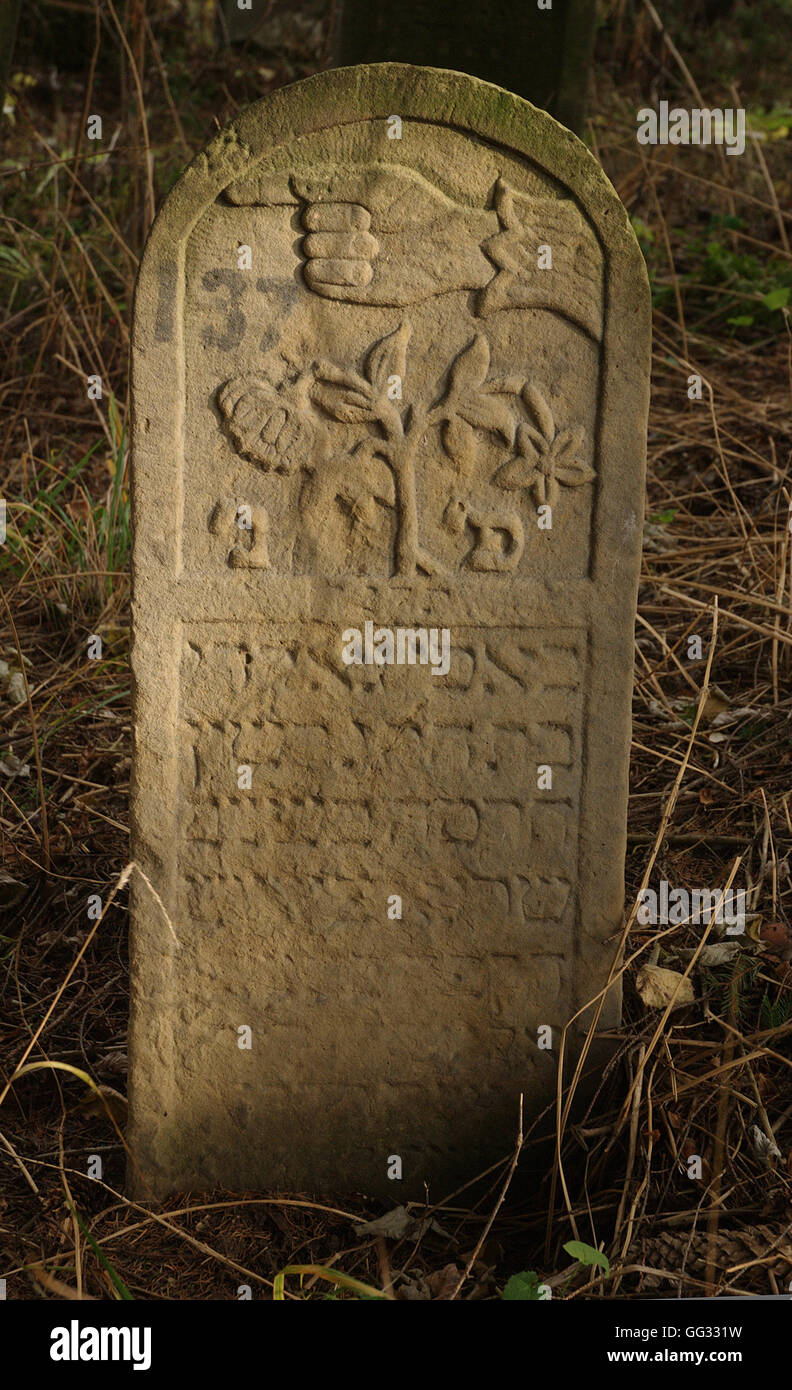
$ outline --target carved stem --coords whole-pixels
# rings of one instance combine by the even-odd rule
[[[420,435],[408,435],[401,446],[391,452],[391,460],[395,482],[397,516],[396,561],[396,573],[412,577],[415,573],[418,548],[418,523],[416,489],[415,454]]]

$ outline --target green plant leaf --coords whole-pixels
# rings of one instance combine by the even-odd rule
[[[275,1276],[273,1284],[273,1300],[278,1301],[285,1301],[285,1276],[290,1275],[299,1275],[301,1287],[303,1279],[306,1275],[326,1280],[336,1287],[348,1289],[362,1300],[384,1300],[388,1297],[385,1293],[331,1267],[311,1264],[299,1265],[288,1265]]]
[[[508,1281],[501,1294],[501,1299],[508,1301],[541,1301],[539,1292],[540,1284],[539,1276],[533,1271],[524,1271],[512,1276]]]
[[[134,1301],[133,1296],[119,1274],[101,1249],[93,1236],[87,1228],[75,1207],[66,1198],[66,1204],[76,1220],[84,1237],[90,1245],[100,1264],[104,1268],[112,1282],[121,1300]]]
[[[610,1266],[608,1258],[601,1252],[583,1242],[573,1240],[565,1243],[563,1247],[564,1251],[584,1266],[597,1266],[603,1268],[606,1274],[610,1274]]]
[[[768,310],[776,310],[786,307],[789,302],[792,292],[789,287],[781,287],[773,290],[763,296],[763,303]]]

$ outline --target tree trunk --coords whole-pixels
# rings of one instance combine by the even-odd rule
[[[397,523],[395,566],[397,574],[411,577],[415,575],[418,550],[418,526],[415,463],[415,448],[406,440],[400,451],[394,457],[392,461],[395,482]]]

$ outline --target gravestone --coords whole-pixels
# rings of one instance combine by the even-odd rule
[[[648,380],[649,300],[644,266],[623,207],[594,159],[569,132],[516,96],[458,73],[387,64],[324,73],[257,102],[214,139],[168,196],[147,243],[135,299],[133,360],[135,781],[133,854],[151,884],[132,877],[131,1179],[140,1193],[204,1187],[334,1190],[436,1198],[511,1150],[521,1091],[530,1116],[554,1099],[561,1030],[605,984],[622,915],[634,609],[641,535]],[[620,997],[612,987],[600,1022],[616,1021]],[[585,1014],[567,1034],[573,1057]]]
[[[397,5],[372,6],[371,0],[338,0],[333,9],[332,55],[337,66],[370,62],[395,61],[458,69],[503,86],[546,110],[576,132],[583,129],[596,26],[596,0],[432,0],[400,0]],[[260,31],[266,34],[266,18]]]

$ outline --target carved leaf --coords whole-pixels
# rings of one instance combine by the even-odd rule
[[[583,440],[583,430],[579,428],[564,431],[555,443],[553,451],[554,461],[553,473],[556,478],[566,486],[578,486],[592,481],[595,476],[594,470],[581,462],[576,456],[581,448]]]
[[[451,367],[449,375],[449,386],[446,399],[455,399],[459,395],[482,387],[485,381],[490,362],[490,350],[488,340],[479,333],[467,347],[460,352]]]
[[[504,489],[513,490],[519,490],[533,486],[538,476],[537,469],[538,453],[529,443],[526,448],[522,445],[519,453],[501,466],[493,477],[493,482]]]
[[[407,346],[411,332],[411,326],[404,321],[397,329],[374,344],[367,358],[366,370],[369,381],[380,393],[387,390],[389,378],[397,374],[402,379],[406,371],[406,360]]]
[[[522,391],[522,398],[527,410],[533,415],[547,443],[551,443],[555,435],[555,426],[550,408],[541,393],[537,388],[526,382]]]
[[[444,450],[461,474],[465,475],[470,473],[475,457],[475,436],[473,428],[458,416],[454,415],[444,423],[442,437]]]
[[[368,397],[370,393],[370,383],[352,369],[339,367],[334,363],[327,361],[323,361],[316,364],[314,374],[315,380],[325,380],[331,383],[362,393]]]
[[[515,426],[513,415],[506,402],[487,392],[473,392],[467,400],[456,402],[456,409],[460,417],[476,428],[486,430],[500,435],[506,445],[510,447],[514,440]]]
[[[358,423],[368,421],[375,418],[372,405],[370,387],[364,382],[365,391],[358,388],[347,379],[346,384],[325,379],[317,379],[310,391],[311,398],[332,418],[343,423]]]

